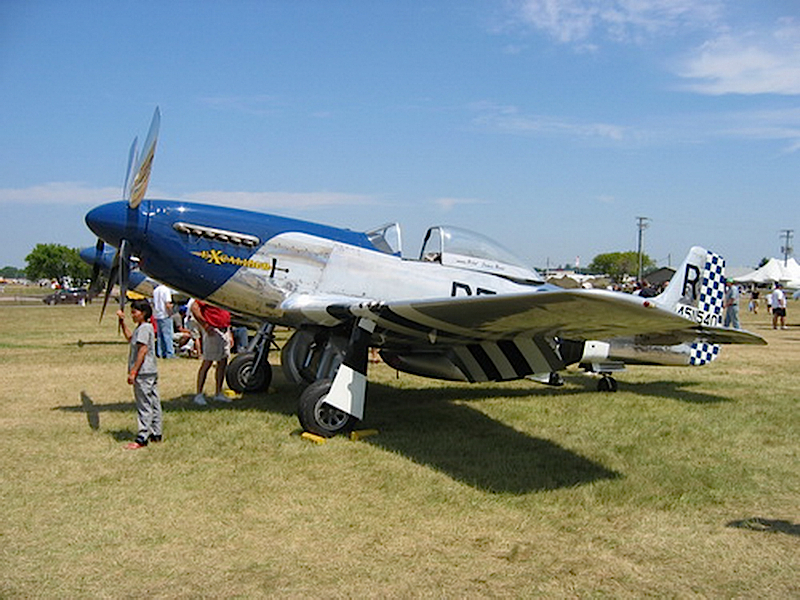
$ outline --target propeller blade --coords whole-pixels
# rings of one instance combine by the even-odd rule
[[[90,294],[96,295],[99,290],[100,278],[99,278],[101,266],[101,262],[100,258],[103,254],[105,245],[102,239],[98,239],[95,249],[95,255],[93,263],[93,266],[89,289]]]
[[[138,137],[135,137],[130,148],[125,180],[123,187],[123,199],[130,204],[131,192],[131,185],[133,181],[133,172],[138,160]]]
[[[102,319],[107,306],[111,291],[117,278],[118,272],[118,258],[119,252],[117,252],[108,275],[108,279],[99,321],[102,322]]]
[[[141,202],[145,195],[149,181],[160,125],[160,109],[156,107],[147,137],[143,145],[141,154],[138,158],[132,183],[130,196],[128,201],[131,208],[137,208]]]
[[[124,310],[125,304],[127,297],[128,282],[130,270],[130,249],[127,240],[123,239],[120,246],[118,255],[119,257],[119,268],[118,266],[119,281],[120,299],[119,297],[120,310]]]

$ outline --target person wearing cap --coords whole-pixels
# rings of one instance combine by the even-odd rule
[[[735,329],[740,329],[739,314],[739,300],[740,294],[738,286],[729,277],[726,281],[724,304],[726,310],[725,314],[724,323],[724,327],[731,327]]]
[[[770,303],[772,308],[773,322],[773,329],[777,329],[778,322],[780,321],[780,329],[786,329],[785,323],[786,309],[786,297],[779,282],[776,282],[770,299]]]

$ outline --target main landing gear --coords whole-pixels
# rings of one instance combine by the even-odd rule
[[[326,437],[350,431],[363,416],[366,391],[369,342],[376,323],[365,319],[360,319],[352,324],[348,339],[343,338],[343,331],[332,334],[325,343],[319,343],[321,353],[319,365],[330,369],[327,373],[317,370],[318,380],[307,388],[300,396],[298,407],[298,417],[303,428],[307,431]]]
[[[350,431],[362,417],[366,383],[366,373],[371,322],[366,324],[336,329],[299,329],[293,334],[281,350],[281,364],[286,379],[304,388],[298,402],[298,418],[304,430],[326,437]],[[247,351],[238,355],[230,362],[226,372],[226,380],[230,388],[238,392],[253,392],[265,390],[272,381],[272,368],[268,361],[268,353],[274,341],[274,325],[265,322],[256,334]]]
[[[246,351],[235,356],[229,363],[226,370],[226,381],[229,388],[239,393],[264,391],[268,388],[272,380],[272,368],[268,361],[269,350],[274,340],[274,325],[270,323],[264,323],[259,329]]]

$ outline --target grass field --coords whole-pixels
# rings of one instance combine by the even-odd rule
[[[574,372],[560,390],[523,382],[468,386],[398,375],[383,364],[371,369],[365,426],[380,433],[356,443],[339,437],[319,446],[300,437],[294,411],[296,392],[277,371],[271,392],[204,409],[191,404],[197,360],[160,361],[160,389],[165,411],[165,442],[137,452],[122,450],[136,432],[132,393],[125,381],[126,347],[111,318],[97,325],[98,307],[0,305],[0,598],[46,598],[407,597],[800,597],[800,477],[798,472],[800,371],[800,327],[773,332],[764,314],[743,316],[746,327],[768,338],[769,347],[725,347],[720,359],[707,368],[634,368],[619,375],[619,393],[598,394],[594,380]],[[789,321],[800,315],[800,306],[790,302]]]

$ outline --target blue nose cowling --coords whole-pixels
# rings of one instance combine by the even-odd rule
[[[130,208],[127,202],[118,201],[99,206],[88,212],[85,218],[86,223],[92,232],[107,243],[119,247],[122,238],[134,243],[140,239],[145,221],[142,212],[142,206],[136,209]]]

